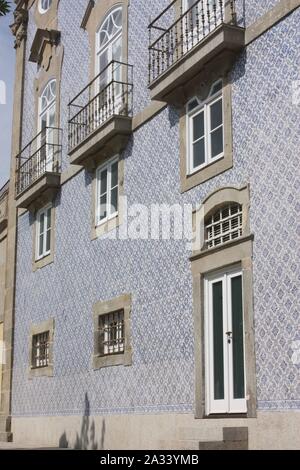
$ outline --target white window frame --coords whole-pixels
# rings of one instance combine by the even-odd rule
[[[123,7],[119,5],[119,6],[114,7],[104,19],[96,33],[95,64],[95,75],[97,76],[103,70],[100,70],[100,62],[99,58],[107,49],[108,53],[108,65],[112,61],[113,45],[121,39],[121,44],[122,52],[121,63],[123,58],[123,44],[122,40],[123,34],[123,24],[119,31],[110,37],[107,43],[102,46],[100,42],[101,31],[105,23],[113,14],[119,10],[121,10],[122,14],[122,22],[123,20]],[[108,74],[111,75],[112,71],[108,69]],[[108,82],[112,79],[108,76]]]
[[[52,204],[48,204],[48,205],[44,207],[37,212],[36,219],[36,261],[38,261],[42,259],[51,254],[51,248],[52,226],[52,222],[53,224],[52,216],[53,218],[52,211]],[[43,248],[41,256],[40,253],[40,235],[41,235],[40,231],[41,217],[43,213],[45,216],[44,221],[43,244]],[[50,246],[49,250],[46,249],[47,239],[47,232],[50,232]],[[51,221],[49,229],[47,229],[48,214],[49,208],[50,210],[50,219]]]
[[[111,171],[112,165],[119,162],[119,156],[115,156],[104,164],[99,166],[96,171],[96,205],[95,203],[96,211],[95,217],[96,223],[96,227],[101,225],[118,216],[119,200],[119,164],[118,167],[118,182],[117,186],[118,190],[118,196],[117,203],[118,207],[116,211],[111,212],[112,207],[111,206],[111,190],[114,188],[111,188]],[[107,169],[107,203],[106,201],[107,209],[107,216],[100,220],[100,206],[101,184],[101,179],[100,174]]]
[[[188,156],[187,161],[187,174],[191,175],[223,158],[224,158],[224,149],[225,145],[224,130],[224,107],[223,84],[223,80],[214,81],[207,99],[201,102],[197,97],[193,97],[186,105],[186,123],[187,133],[186,137],[187,141],[187,152]],[[205,162],[197,167],[193,167],[193,143],[194,145],[193,136],[193,118],[202,113],[204,113],[204,131],[205,153]],[[223,151],[218,155],[212,158],[211,145],[211,134],[220,128],[223,128]],[[211,127],[210,111],[212,106],[221,99],[222,99],[222,124],[218,127],[212,130]],[[189,110],[189,106],[195,99],[199,105],[190,111]],[[221,89],[217,92],[213,94],[213,88],[220,84],[221,84]]]
[[[43,6],[43,1],[41,0],[39,0],[39,12],[42,14],[46,13],[50,8],[52,4],[52,0],[46,0],[47,2],[47,6],[45,9]]]
[[[219,414],[232,414],[247,413],[247,403],[246,394],[247,386],[246,382],[245,337],[244,301],[243,299],[243,331],[244,355],[243,359],[244,363],[244,381],[245,399],[234,399],[233,394],[233,370],[232,347],[228,347],[228,337],[224,334],[223,342],[224,354],[224,400],[214,400],[213,393],[214,372],[213,367],[213,345],[212,332],[213,327],[212,323],[213,319],[212,310],[212,285],[217,282],[222,282],[223,296],[223,330],[232,331],[232,318],[230,312],[232,312],[231,295],[230,283],[232,278],[241,276],[242,280],[242,290],[243,288],[243,273],[240,264],[229,268],[216,271],[204,277],[204,293],[205,297],[204,301],[205,309],[204,314],[205,342],[205,381],[206,385],[205,390],[206,415]],[[244,292],[241,293],[244,299]]]

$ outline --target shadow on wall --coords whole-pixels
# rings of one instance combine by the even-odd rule
[[[59,440],[59,448],[63,449],[72,448],[76,450],[103,450],[104,448],[105,435],[106,429],[105,420],[103,419],[101,432],[101,436],[100,443],[97,442],[96,438],[95,421],[90,418],[90,404],[87,392],[85,395],[85,404],[84,415],[82,419],[81,429],[80,434],[77,433],[75,441],[74,446],[75,447],[71,446],[67,438],[66,432],[63,433]]]

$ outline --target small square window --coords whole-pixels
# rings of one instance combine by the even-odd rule
[[[50,333],[49,331],[37,334],[32,337],[32,369],[39,369],[44,368],[49,366],[49,353]]]
[[[131,294],[125,294],[108,301],[100,301],[95,304],[93,308],[94,328],[94,343],[93,366],[95,370],[105,367],[118,366],[130,366],[132,362],[131,333]]]
[[[117,354],[124,354],[125,339],[124,316],[124,310],[120,310],[106,315],[99,316],[99,352],[101,356],[107,356]]]

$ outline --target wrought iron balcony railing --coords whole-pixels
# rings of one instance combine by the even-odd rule
[[[183,1],[175,0],[153,20],[149,26],[149,85],[153,82],[200,43],[213,31],[220,25],[225,23],[236,24],[235,0],[195,0],[193,4]],[[192,5],[185,9],[185,5]]]
[[[54,173],[59,174],[61,170],[62,130],[58,128],[46,127],[23,149],[17,157],[16,178],[16,196],[18,196],[28,189],[39,179],[44,175],[48,173]]]
[[[128,117],[132,116],[133,86],[133,66],[117,61],[112,61],[69,103],[69,153],[83,142],[113,116],[124,116]]]

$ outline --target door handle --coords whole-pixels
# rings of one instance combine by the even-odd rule
[[[232,332],[228,331],[229,332],[226,332],[228,344],[231,344],[232,338]]]

